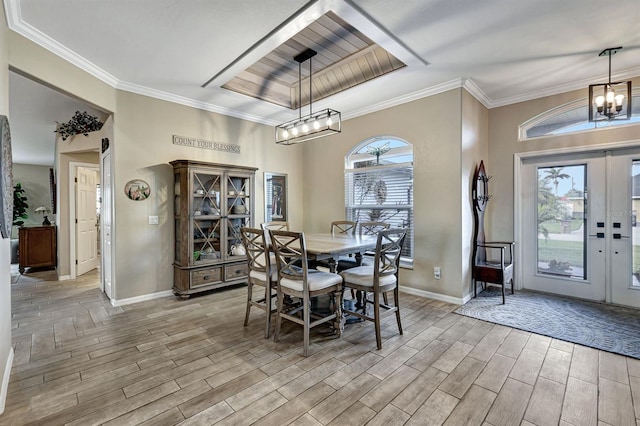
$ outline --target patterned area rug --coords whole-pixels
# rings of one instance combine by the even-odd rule
[[[640,310],[612,305],[527,291],[519,291],[512,295],[507,291],[506,304],[502,306],[500,289],[490,287],[453,312],[493,323],[503,325],[607,351],[640,359]]]

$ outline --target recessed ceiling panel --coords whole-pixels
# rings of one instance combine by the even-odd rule
[[[298,109],[300,98],[303,106],[308,105],[310,100],[309,80],[310,66],[312,74],[312,100],[317,101],[404,67],[405,64],[332,12],[328,12],[302,30],[293,37],[223,85],[223,88],[292,109]],[[317,55],[299,65],[294,59],[295,56],[309,48],[316,51]],[[299,74],[302,82],[301,91],[299,87]]]

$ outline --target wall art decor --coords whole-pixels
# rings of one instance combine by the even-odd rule
[[[139,201],[146,200],[150,195],[150,188],[149,184],[145,181],[140,179],[135,179],[126,183],[124,191],[128,198],[135,201]]]
[[[4,115],[0,115],[0,236],[3,238],[10,238],[13,218],[13,188],[11,139],[8,118]]]
[[[287,221],[287,175],[284,174],[265,172],[264,177],[265,191],[264,189],[265,199],[265,222],[276,221]]]

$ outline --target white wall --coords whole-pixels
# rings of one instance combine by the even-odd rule
[[[10,273],[10,240],[0,238],[0,414],[4,411],[8,383],[11,365],[13,357],[13,351],[11,341],[11,295],[10,290],[11,286]],[[4,6],[2,6],[2,15],[0,18],[0,115],[8,115],[9,111],[8,94],[8,30],[4,13]]]

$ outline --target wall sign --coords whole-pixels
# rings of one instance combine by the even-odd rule
[[[233,153],[240,154],[240,145],[234,144],[230,144],[218,142],[195,138],[186,137],[177,135],[173,135],[173,144],[197,148],[214,150]]]

